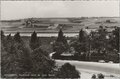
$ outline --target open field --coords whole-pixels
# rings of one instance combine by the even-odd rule
[[[37,23],[42,24],[40,23],[45,24],[64,24],[70,26],[72,26],[72,28],[69,28],[69,27],[65,29],[62,30],[65,32],[78,32],[81,28],[85,28],[88,27],[90,29],[95,29],[99,28],[100,24],[101,25],[104,27],[110,28],[110,29],[115,26],[116,26],[120,27],[120,24],[119,17],[105,17],[97,18],[99,17],[94,18],[96,17],[92,17],[90,18],[32,18],[33,21],[37,21]],[[59,29],[57,28],[52,28],[54,29],[48,28],[42,28],[41,30],[41,27],[36,28],[30,27],[31,28],[26,28],[25,24],[25,20],[28,20],[26,19],[22,20],[24,19],[17,21],[12,21],[14,20],[10,21],[1,21],[0,26],[2,30],[5,30],[5,32],[17,32],[15,31],[24,32],[31,32],[35,31],[40,32],[58,32]],[[110,20],[110,22],[106,22],[106,20]],[[54,25],[53,27],[55,27]]]

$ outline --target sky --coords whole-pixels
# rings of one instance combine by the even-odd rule
[[[115,0],[113,1],[109,1],[110,0],[106,1],[1,1],[1,20],[5,20],[18,19],[29,18],[33,17],[40,18],[55,18],[72,17],[118,17],[119,15],[119,1]]]

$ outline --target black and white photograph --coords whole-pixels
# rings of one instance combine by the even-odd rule
[[[1,0],[0,3],[0,40],[0,52],[1,50],[0,57],[0,79],[30,79],[37,79],[35,78],[42,79],[120,79],[120,0],[58,0],[60,1],[54,0]]]

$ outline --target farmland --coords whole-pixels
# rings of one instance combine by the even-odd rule
[[[119,28],[120,24],[119,17],[92,17],[88,18],[86,17],[82,18],[83,17],[79,18],[32,18],[32,21],[35,25],[36,23],[39,24],[48,24],[52,25],[48,27],[50,28],[41,28],[41,26],[37,27],[31,27],[27,28],[25,24],[26,20],[30,20],[28,19],[13,20],[5,21],[7,20],[1,21],[0,25],[1,29],[5,31],[6,32],[17,32],[15,31],[24,32],[34,32],[32,31],[41,32],[58,32],[58,31],[61,26],[61,24],[62,24],[64,28],[63,27],[63,32],[78,32],[81,28],[85,28],[88,27],[88,29],[95,29],[99,28],[100,24],[101,25],[106,28],[110,30],[115,26],[118,26]],[[56,23],[57,25],[57,26],[55,25]],[[72,27],[69,27],[70,26]]]

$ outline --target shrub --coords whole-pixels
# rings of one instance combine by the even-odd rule
[[[104,79],[104,75],[101,73],[99,74],[98,75],[98,79]]]
[[[96,75],[94,73],[91,78],[92,79],[96,79]]]
[[[79,72],[76,70],[75,66],[72,65],[68,63],[65,63],[65,64],[60,67],[62,68],[59,68],[57,74],[56,72],[56,77],[59,78],[80,78]]]

